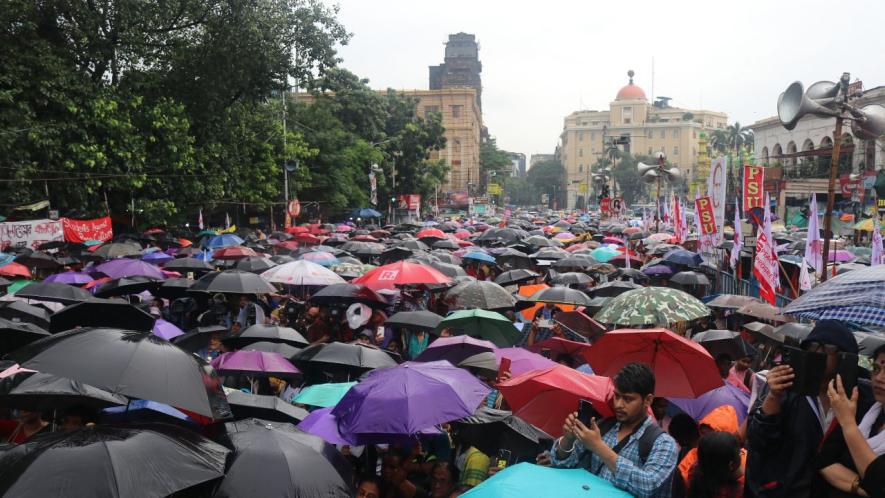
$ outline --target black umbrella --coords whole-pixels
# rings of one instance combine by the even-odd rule
[[[159,287],[152,291],[152,295],[172,300],[185,296],[188,290],[194,281],[184,278],[171,278],[164,281]]]
[[[608,282],[597,286],[589,290],[594,297],[615,297],[627,291],[643,287],[641,285],[628,281],[617,280],[617,281]]]
[[[452,250],[456,250],[460,249],[459,244],[455,241],[451,239],[441,239],[443,240],[438,240],[432,244],[432,247],[436,249]]]
[[[278,254],[271,257],[270,259],[279,265],[295,261],[295,260],[296,259],[291,256],[282,254]]]
[[[497,455],[499,449],[507,449],[512,452],[513,462],[520,461],[524,458],[533,457],[547,448],[540,448],[541,440],[552,438],[541,430],[517,416],[508,411],[489,408],[483,405],[479,407],[473,415],[458,420],[452,423],[455,431],[462,437],[458,438],[466,442],[488,455]]]
[[[541,275],[531,270],[521,269],[516,269],[503,272],[494,279],[494,282],[503,286],[513,285],[527,282],[535,279]]]
[[[29,250],[22,253],[16,257],[15,261],[29,268],[48,269],[56,269],[62,266],[55,258],[44,252]]]
[[[522,242],[537,249],[548,247],[561,247],[562,243],[558,241],[541,236],[532,236],[527,238]]]
[[[10,354],[22,367],[76,380],[114,393],[163,403],[214,419],[228,418],[230,412],[218,378],[205,361],[150,333],[108,328],[83,328],[60,333],[32,343]]]
[[[383,350],[375,347],[356,344],[349,344],[334,342],[310,346],[304,349],[292,358],[292,363],[303,370],[315,367],[322,369],[327,368],[338,370],[343,370],[349,373],[360,373],[370,370],[395,366],[397,362]]]
[[[476,308],[490,310],[508,310],[512,308],[516,302],[515,297],[509,292],[501,286],[493,282],[476,280],[462,283],[461,283],[446,291],[446,301],[459,307],[466,309]]]
[[[45,329],[49,329],[50,314],[45,308],[28,304],[22,301],[14,301],[0,302],[0,318],[5,318],[9,320],[31,323],[41,328]]]
[[[257,351],[278,353],[288,360],[298,353],[302,348],[293,346],[289,344],[265,341],[256,341],[258,342],[253,342],[243,347],[242,350],[250,350]]]
[[[163,266],[164,270],[179,272],[183,274],[189,272],[207,272],[215,270],[208,262],[200,259],[189,257],[185,257],[170,261]]]
[[[277,292],[275,288],[261,276],[251,273],[238,270],[230,270],[226,271],[208,273],[196,281],[188,291],[195,292],[223,293],[232,294],[272,294]]]
[[[217,333],[224,335],[230,331],[227,327],[218,325],[210,325],[198,327],[189,331],[185,334],[173,338],[172,341],[175,345],[184,350],[193,353],[207,346],[210,334]]]
[[[235,266],[235,269],[253,273],[261,273],[278,265],[279,264],[270,259],[265,257],[259,257],[251,256],[238,260]]]
[[[639,269],[633,268],[623,268],[618,270],[618,278],[625,279],[629,279],[635,282],[647,282],[649,279],[648,275],[642,273]]]
[[[591,267],[591,266],[597,262],[589,256],[581,255],[575,255],[554,261],[551,266],[558,271],[583,271]]]
[[[7,278],[0,277],[0,287],[4,287],[8,286],[12,284],[12,281],[5,279]]]
[[[428,330],[433,330],[442,321],[443,317],[435,313],[424,310],[419,311],[402,311],[394,314],[385,321],[385,325],[399,327]]]
[[[51,411],[72,406],[83,406],[98,410],[113,406],[127,405],[128,399],[124,396],[111,393],[71,379],[37,372],[39,373],[19,373],[0,382],[0,405],[34,411]]]
[[[114,242],[104,244],[94,251],[90,252],[93,256],[105,259],[111,259],[120,257],[139,256],[141,253],[142,249],[141,245],[136,242]]]
[[[0,356],[17,349],[25,345],[50,335],[48,331],[31,323],[11,320],[0,318]]]
[[[774,334],[779,334],[783,336],[787,339],[796,344],[799,344],[806,339],[813,329],[813,325],[809,324],[792,322],[789,322],[774,328]]]
[[[400,242],[395,245],[396,248],[401,248],[409,250],[426,251],[430,250],[429,246],[423,242],[417,239],[412,239],[406,240]]]
[[[163,281],[155,278],[144,276],[131,276],[113,279],[100,285],[96,291],[94,296],[101,297],[124,296],[126,295],[137,294],[146,291],[154,291],[162,285]]]
[[[432,256],[439,260],[440,263],[455,265],[460,265],[462,262],[461,258],[445,250],[436,249],[430,252]]]
[[[234,419],[240,420],[254,417],[277,422],[286,422],[297,423],[304,419],[308,414],[307,410],[295,406],[276,396],[251,394],[236,390],[227,393],[227,400],[230,406]]]
[[[223,340],[226,346],[237,348],[243,348],[254,342],[263,341],[282,343],[297,347],[305,347],[310,343],[301,334],[294,329],[277,325],[259,324],[255,324],[243,330],[237,334]]]
[[[126,497],[167,496],[177,492],[223,476],[226,458],[229,450],[193,432],[168,425],[155,424],[137,427],[92,426],[68,432],[46,433],[0,454],[0,495],[8,497],[28,498],[65,497]]]
[[[755,348],[744,340],[739,333],[734,331],[713,329],[701,332],[693,336],[692,340],[700,344],[709,351],[714,358],[720,354],[726,354],[734,360],[747,356],[754,356],[756,352]]]
[[[584,285],[592,283],[593,279],[585,273],[575,272],[558,273],[551,271],[550,278],[551,283],[559,285]]]
[[[34,282],[23,287],[16,292],[16,296],[20,298],[32,299],[44,301],[57,302],[64,304],[70,304],[82,302],[93,298],[92,294],[88,291],[78,287],[61,283],[54,283]]]
[[[55,333],[79,327],[110,327],[131,330],[148,331],[152,330],[156,319],[143,309],[125,302],[91,298],[91,300],[71,305],[64,308],[53,314],[50,319],[50,332]]]
[[[376,308],[383,308],[389,305],[387,299],[376,292],[362,285],[343,283],[329,285],[318,291],[311,297],[310,301],[317,304],[326,306],[335,305],[350,305],[355,303],[359,303]]]
[[[709,286],[710,282],[706,275],[698,272],[690,271],[684,271],[674,274],[670,279],[671,282],[686,286]]]
[[[533,263],[528,254],[512,248],[508,248],[496,256],[496,263],[503,268],[510,269],[533,269]]]
[[[341,245],[340,249],[355,255],[366,257],[367,256],[376,256],[381,255],[385,248],[382,244],[369,242],[349,241]]]
[[[530,255],[531,258],[538,260],[545,260],[554,261],[569,258],[575,256],[570,253],[557,247],[545,247]],[[593,265],[592,261],[589,265]]]
[[[223,478],[212,496],[219,498],[263,497],[353,497],[353,470],[351,465],[337,449],[320,438],[304,432],[290,424],[272,423],[258,418],[226,424],[225,443],[234,449]]]
[[[467,275],[466,271],[460,266],[455,265],[442,262],[435,261],[430,263],[430,267],[431,266],[450,278],[453,278]]]
[[[539,291],[528,298],[532,301],[539,302],[562,304],[568,304],[580,306],[586,306],[590,304],[590,298],[584,293],[576,289],[565,287],[550,287]]]

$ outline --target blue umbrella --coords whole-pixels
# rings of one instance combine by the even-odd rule
[[[223,234],[212,237],[208,240],[205,247],[213,250],[225,247],[237,246],[243,244],[244,240],[235,234]]]
[[[699,254],[683,249],[675,249],[666,253],[663,258],[664,262],[674,264],[680,265],[692,268],[696,268],[704,261]]]
[[[465,498],[508,498],[516,496],[554,496],[560,498],[629,498],[633,496],[627,492],[619,489],[607,481],[583,469],[560,469],[540,466],[524,462],[506,468],[462,495]]]
[[[370,208],[359,208],[361,209],[356,209],[350,213],[350,218],[381,218],[382,214],[375,210]]]
[[[190,423],[196,424],[199,423],[183,412],[169,405],[149,400],[133,400],[127,405],[107,408],[102,411],[104,422],[127,422],[150,421],[162,420],[167,417]]]
[[[471,252],[464,255],[461,259],[468,259],[480,261],[490,263],[495,263],[495,258],[488,254],[481,252]]]
[[[862,271],[853,271],[841,274],[815,287],[787,305],[781,313],[814,320],[833,319],[852,322],[857,324],[885,326],[885,309],[882,305],[885,300],[885,265],[876,265]]]
[[[347,382],[343,383],[331,383],[312,385],[305,388],[291,401],[297,403],[325,408],[335,406],[353,386],[357,384],[356,382]]]
[[[148,262],[156,264],[167,262],[175,259],[171,256],[162,252],[151,252],[142,257],[142,261]]]

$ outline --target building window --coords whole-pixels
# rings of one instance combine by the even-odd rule
[[[680,131],[678,128],[673,130],[673,137],[674,139],[678,139],[680,135]]]
[[[647,129],[647,138],[649,138],[649,139],[653,138],[653,130],[649,129],[648,131]]]
[[[623,123],[626,124],[630,124],[632,120],[632,107],[623,107],[622,112]]]
[[[666,137],[666,131],[665,129],[661,129],[660,132],[660,137],[661,139],[665,139]]]
[[[697,134],[695,130],[693,130],[692,133],[692,138],[695,139],[697,138]]]
[[[578,150],[578,157],[583,157],[583,150],[584,149],[580,148]]]
[[[583,172],[583,166],[584,165],[580,164],[578,170],[579,173]]]
[[[431,114],[439,114],[439,106],[426,106],[424,110],[424,115],[426,120],[427,119],[429,118]]]
[[[455,118],[460,118],[461,115],[462,105],[452,105],[451,108],[452,117]]]
[[[678,156],[679,154],[679,148],[678,146],[674,146],[673,149],[673,154],[674,156]]]
[[[588,122],[587,121],[583,121],[581,124],[583,125],[581,126],[587,126],[588,124]]]
[[[595,141],[595,132],[591,132],[590,135],[590,139],[591,141]]]
[[[452,149],[453,154],[455,154],[460,155],[462,151],[461,147],[461,143],[459,140],[455,139],[453,142]]]
[[[649,146],[648,149],[648,153],[646,154],[651,155],[652,155],[653,151],[651,146]]]
[[[583,131],[579,131],[578,134],[578,141],[583,141],[584,137],[584,133]]]

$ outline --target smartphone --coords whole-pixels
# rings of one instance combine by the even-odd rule
[[[502,469],[507,467],[510,464],[512,455],[510,450],[504,449],[499,449],[497,457],[497,467]]]
[[[837,354],[838,362],[836,372],[841,378],[843,386],[847,396],[851,396],[852,391],[857,384],[858,372],[858,355],[842,352]]]
[[[553,327],[554,322],[552,320],[548,319],[539,319],[537,323],[539,328],[545,329],[549,329]]]
[[[502,378],[504,372],[509,372],[512,362],[510,358],[502,357],[500,361],[499,368],[497,375],[497,379],[499,382]]]
[[[552,353],[550,348],[542,348],[541,353],[542,356],[546,358],[550,359]]]
[[[599,413],[595,409],[590,401],[582,399],[579,403],[578,418],[585,426],[589,427],[591,424],[591,419],[596,418],[600,418]]]
[[[820,385],[824,378],[827,364],[827,355],[823,353],[811,352],[796,348],[790,347],[784,347],[782,354],[782,363],[787,364],[792,368],[795,376],[791,390],[798,394],[810,396],[817,395],[820,389]]]

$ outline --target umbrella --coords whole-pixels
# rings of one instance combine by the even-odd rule
[[[446,284],[452,282],[449,278],[430,266],[403,261],[378,267],[353,280],[353,283],[364,285],[374,290],[387,289],[393,289],[398,285],[413,285]]]
[[[261,274],[261,277],[265,279],[269,282],[303,286],[324,286],[335,284],[345,283],[344,279],[334,272],[318,264],[303,260],[298,260],[292,262],[283,264],[270,269]]]
[[[505,286],[523,283],[533,280],[541,275],[530,270],[520,269],[515,270],[510,270],[502,273],[495,278],[494,282],[502,286]]]
[[[339,305],[348,306],[355,303],[365,304],[365,305],[376,308],[383,308],[389,305],[387,299],[373,290],[362,285],[358,285],[346,283],[337,283],[326,286],[312,295],[310,301],[317,304],[326,306]]]
[[[211,250],[240,245],[244,243],[244,240],[235,234],[222,234],[213,237],[207,240],[204,247]]]
[[[50,335],[50,333],[44,329],[31,323],[11,320],[0,318],[0,357],[4,354],[15,350],[25,345]]]
[[[79,286],[90,282],[94,279],[88,273],[69,271],[67,272],[59,273],[51,275],[42,280],[45,283],[60,283]]]
[[[522,335],[508,318],[496,312],[479,309],[464,310],[456,311],[444,318],[436,328],[437,332],[447,329],[451,329],[454,335],[461,333],[488,340],[500,347],[512,346],[522,339]]]
[[[260,497],[346,497],[353,496],[353,471],[351,465],[338,450],[318,437],[305,432],[287,423],[270,423],[258,418],[225,424],[227,433],[225,442],[233,449],[224,477],[212,496],[219,498]]]
[[[571,356],[579,358],[583,361],[583,352],[591,348],[589,343],[573,341],[558,337],[550,337],[550,338],[537,342],[528,349],[537,353],[548,350],[552,353]]]
[[[189,331],[184,335],[173,338],[172,342],[177,346],[186,351],[193,353],[207,346],[209,339],[209,335],[214,333],[225,334],[228,332],[228,328],[220,325],[211,325],[207,326],[198,327]]]
[[[696,398],[683,398],[671,397],[667,399],[697,421],[699,421],[713,410],[724,405],[733,406],[737,414],[739,425],[747,417],[751,394],[729,383],[725,383],[724,385],[700,395]]]
[[[877,349],[885,344],[885,338],[882,334],[862,332],[859,331],[854,333],[859,349],[859,355],[871,356]]]
[[[299,259],[317,264],[324,267],[328,267],[339,262],[338,258],[334,255],[328,252],[318,251],[305,253],[300,255]]]
[[[235,349],[243,348],[254,342],[263,341],[281,343],[285,343],[299,348],[306,347],[310,343],[298,332],[292,328],[268,324],[255,324],[232,336],[223,340],[224,344]]]
[[[452,307],[469,308],[478,308],[488,310],[510,310],[516,303],[516,298],[509,292],[498,284],[488,281],[475,281],[464,282],[457,285],[446,291],[446,300]]]
[[[624,278],[633,280],[634,281],[639,281],[646,282],[649,280],[649,276],[644,273],[640,270],[635,268],[623,268],[618,271],[618,278],[624,279]]]
[[[4,318],[16,322],[25,322],[33,324],[44,329],[49,329],[50,313],[42,307],[28,304],[22,301],[17,300],[13,301],[0,302],[0,318]]]
[[[735,309],[740,308],[746,305],[759,302],[758,300],[750,296],[746,296],[729,294],[721,294],[705,304],[711,308],[716,308]]]
[[[782,323],[787,321],[790,319],[781,314],[781,309],[766,303],[756,301],[745,305],[737,309],[736,313],[763,320],[778,322]]]
[[[801,343],[809,335],[813,328],[813,324],[797,323],[792,322],[788,323],[785,323],[773,329],[774,334],[778,334],[783,336],[786,338],[790,338],[797,344]]]
[[[607,263],[612,259],[616,257],[621,255],[622,253],[616,249],[610,246],[601,246],[590,253],[593,259],[599,262],[603,263]]]
[[[674,274],[670,279],[670,282],[676,283],[681,285],[690,286],[709,286],[710,282],[706,275],[693,271],[685,271]]]
[[[605,327],[586,314],[586,310],[582,311],[575,310],[573,311],[560,311],[554,316],[554,320],[565,328],[584,338],[592,339],[605,332]],[[609,299],[607,298],[596,298],[599,299]]]
[[[291,358],[293,363],[305,369],[313,366],[340,369],[359,374],[370,370],[396,366],[396,361],[381,349],[375,347],[356,344],[348,344],[337,342],[312,345],[307,347]]]
[[[549,435],[508,411],[490,408],[482,405],[472,415],[452,422],[453,427],[460,435],[462,440],[466,441],[487,455],[496,455],[500,448],[511,450],[513,459],[533,458],[543,449],[538,446],[542,440],[549,439]]]
[[[449,264],[435,261],[430,263],[430,266],[437,270],[441,273],[450,278],[454,279],[458,277],[463,277],[467,276],[466,271],[461,267],[454,264]]]
[[[383,215],[375,209],[369,208],[362,208],[354,210],[350,213],[349,218],[381,218]]]
[[[236,246],[228,247],[215,250],[212,255],[213,259],[220,260],[239,260],[248,257],[259,257],[259,255],[252,249],[248,247]]]
[[[395,327],[399,327],[422,330],[431,330],[436,328],[444,318],[435,313],[425,310],[419,311],[402,311],[394,314],[385,321],[385,325]]]
[[[128,401],[126,397],[114,394],[71,379],[40,373],[21,373],[6,379],[0,384],[0,405],[34,411],[51,411],[73,406],[84,406],[94,409],[101,409],[113,406],[126,405]]]
[[[174,324],[162,319],[157,318],[152,330],[153,334],[166,340],[170,340],[179,336],[184,335],[184,332]]]
[[[158,288],[152,291],[152,294],[156,296],[172,300],[185,296],[187,291],[193,283],[195,281],[184,278],[169,278],[162,283]]]
[[[554,284],[566,286],[571,285],[585,285],[593,283],[593,279],[585,273],[573,272],[559,273],[551,272],[550,277],[550,282]]]
[[[519,347],[510,347],[506,348],[498,348],[493,352],[499,363],[502,358],[507,358],[511,360],[510,373],[514,376],[521,375],[529,371],[546,369],[556,365],[553,361],[529,350]]]
[[[230,413],[215,372],[199,358],[150,333],[106,328],[83,328],[59,333],[32,343],[9,355],[23,367],[79,381],[113,393],[161,402],[211,418],[222,419]]]
[[[140,427],[114,427],[97,425],[66,432],[49,433],[8,450],[0,456],[0,482],[5,496],[45,498],[56,496],[87,497],[167,496],[179,491],[223,476],[227,449],[191,431],[168,425],[151,425]]]
[[[88,300],[92,298],[92,294],[85,290],[74,286],[60,283],[53,283],[33,282],[19,289],[14,295],[19,298],[31,299],[69,304],[77,303]]]
[[[55,269],[62,266],[55,258],[43,252],[28,249],[18,255],[15,259],[15,261],[29,268],[44,269]]]
[[[673,269],[666,265],[662,264],[655,265],[651,265],[643,267],[640,271],[646,275],[650,276],[661,275],[669,275],[673,274]]]
[[[435,340],[421,353],[413,361],[426,362],[442,360],[447,360],[455,366],[470,357],[485,352],[492,352],[497,348],[492,342],[478,339],[465,335],[449,337],[441,337]]]
[[[161,251],[156,251],[145,255],[141,258],[143,262],[144,261],[149,262],[153,264],[159,264],[171,261],[175,258]]]
[[[588,291],[595,297],[614,297],[631,290],[643,288],[643,286],[629,281],[616,280],[614,281],[605,283],[592,288]]]
[[[314,410],[297,425],[298,428],[308,433],[319,437],[330,444],[343,445],[352,445],[351,441],[339,432],[339,428],[338,419],[331,413],[334,407],[327,407]]]
[[[509,498],[515,496],[535,497],[552,496],[559,498],[631,498],[631,494],[617,488],[607,481],[583,469],[562,469],[535,465],[527,462],[523,462],[506,468],[463,494],[462,498]]]
[[[708,316],[711,312],[705,305],[691,295],[679,290],[660,287],[647,287],[628,291],[613,298],[593,317],[601,323],[630,326],[647,325],[666,326],[673,323],[693,320]]]
[[[738,332],[727,330],[718,330],[712,329],[695,334],[691,339],[707,349],[714,358],[721,354],[727,354],[733,361],[748,355],[752,356],[755,352],[755,348],[744,340]]]
[[[134,276],[130,277],[123,277],[110,280],[100,285],[94,294],[98,297],[106,297],[130,295],[157,289],[162,285],[163,281],[155,278],[142,276]]]
[[[420,239],[426,238],[433,239],[445,239],[446,237],[444,233],[441,230],[433,228],[428,228],[422,230],[417,233],[416,237]]]
[[[53,314],[50,319],[50,332],[55,333],[80,327],[110,327],[130,330],[149,331],[153,329],[156,319],[143,309],[122,301],[92,299],[87,301],[68,306]]]
[[[568,415],[576,411],[581,399],[589,400],[602,417],[614,415],[609,403],[614,394],[611,378],[581,373],[562,365],[557,364],[547,369],[530,371],[500,383],[497,386],[515,415],[531,423],[547,433],[557,437],[561,435],[563,422]]]
[[[277,263],[266,257],[246,257],[239,259],[235,267],[235,268],[239,270],[255,273],[262,273],[278,265]]]
[[[357,385],[350,389],[332,411],[339,420],[342,433],[355,436],[359,439],[382,441],[392,436],[412,435],[417,434],[423,429],[471,415],[490,392],[489,388],[468,372],[444,361],[426,362],[407,362],[392,368],[373,371]]]
[[[696,268],[704,261],[699,254],[683,249],[674,249],[664,254],[663,258],[664,262],[676,265],[683,266],[690,268]]]
[[[885,300],[885,265],[875,265],[864,271],[852,271],[837,276],[815,287],[787,305],[783,310],[783,314],[796,316],[814,320],[832,319],[848,321],[863,325],[885,326],[885,309],[882,305]]]
[[[345,382],[341,383],[329,383],[313,385],[306,387],[291,400],[294,403],[304,404],[323,408],[335,406],[354,385],[358,384],[355,382]]]
[[[160,269],[153,265],[137,259],[120,258],[106,262],[95,267],[94,272],[99,272],[111,278],[117,278],[137,276],[142,276],[154,278],[160,280],[165,278]]]
[[[626,363],[639,362],[648,364],[655,373],[656,379],[655,395],[665,397],[696,397],[703,393],[721,386],[723,382],[712,356],[700,345],[664,329],[650,329],[642,330],[620,329],[606,333],[595,342],[590,350],[585,353],[585,358],[594,371],[602,375],[615,376]]]
[[[438,240],[432,243],[432,247],[436,249],[455,250],[460,248],[459,244],[454,240],[446,238],[442,240]]]
[[[215,270],[210,264],[203,260],[190,257],[176,259],[167,263],[163,267],[165,270],[181,272],[183,274],[187,272],[207,272]]]
[[[256,417],[270,421],[296,423],[304,419],[308,414],[307,410],[293,405],[277,396],[251,394],[236,390],[230,390],[226,396],[234,419],[239,420]]]
[[[109,259],[137,256],[141,254],[142,248],[138,243],[132,242],[109,242],[102,245],[90,253],[98,258]]]
[[[528,300],[537,302],[563,304],[581,306],[585,306],[590,303],[590,299],[586,294],[579,290],[566,287],[551,287],[541,290],[530,296]]]
[[[243,346],[243,350],[272,352],[278,353],[285,358],[290,359],[302,349],[285,343],[281,343],[265,341],[256,341]]]
[[[198,291],[212,293],[245,294],[273,294],[277,292],[275,288],[265,279],[261,276],[251,273],[238,270],[227,270],[225,271],[208,273],[200,278],[190,287],[189,291]],[[281,267],[277,267],[268,271],[273,271]]]
[[[769,340],[779,343],[784,343],[786,338],[782,335],[774,332],[774,327],[771,325],[756,321],[742,325],[741,327],[745,329],[755,336],[764,341]]]
[[[226,375],[292,377],[301,373],[286,359],[277,353],[248,350],[241,350],[224,353],[212,360],[211,364],[219,373]]]
[[[483,352],[471,356],[458,363],[457,366],[461,368],[484,370],[490,375],[494,376],[499,368],[499,361],[493,352]]]
[[[495,258],[487,253],[481,252],[470,252],[461,257],[463,258],[461,259],[477,261],[493,264],[495,263]]]

